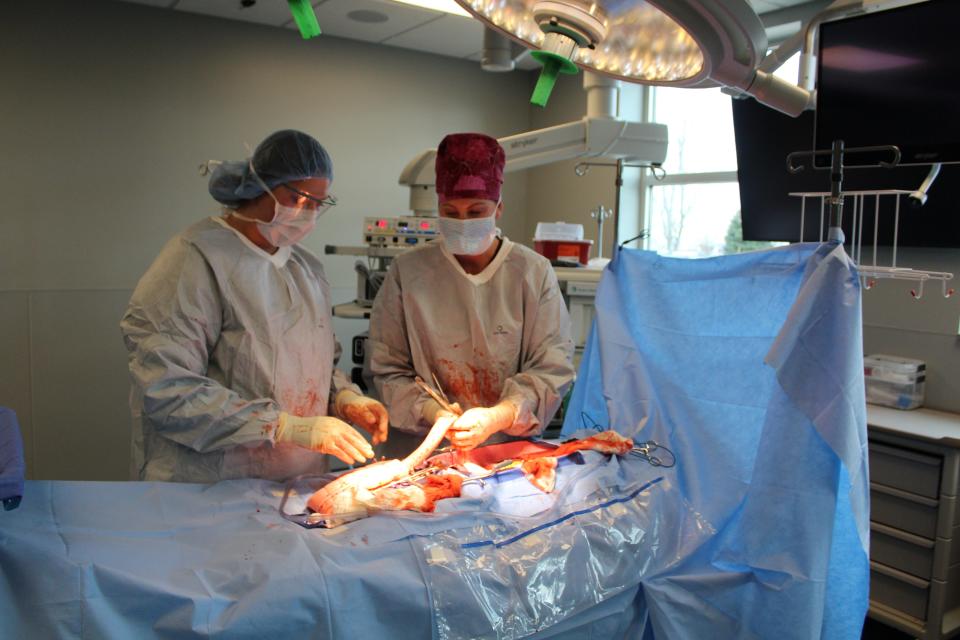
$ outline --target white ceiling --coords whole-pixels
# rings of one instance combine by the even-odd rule
[[[410,49],[458,58],[480,60],[482,46],[483,28],[480,22],[471,18],[443,13],[386,0],[317,0],[312,3],[323,34]],[[248,7],[249,0],[123,0],[127,2],[297,30],[286,0],[256,0]],[[747,0],[765,22],[771,42],[782,40],[800,28],[800,17],[811,15],[829,0]],[[527,55],[522,55],[516,65],[522,69],[536,69],[540,66]]]

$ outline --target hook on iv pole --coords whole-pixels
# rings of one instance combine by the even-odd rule
[[[917,289],[910,289],[911,296],[918,300],[923,296],[924,283],[926,278],[920,280]],[[948,288],[947,283],[947,279],[941,279],[942,294],[944,298],[950,298],[955,292],[955,288]]]
[[[921,279],[917,288],[910,290],[910,293],[913,298],[917,300],[921,299],[923,295],[923,291],[924,285],[925,280]]]

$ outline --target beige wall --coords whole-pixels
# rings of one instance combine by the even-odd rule
[[[561,221],[584,225],[584,238],[595,241],[589,257],[597,256],[598,224],[589,214],[601,205],[612,210],[616,199],[615,180],[616,173],[614,167],[592,166],[586,176],[577,176],[574,170],[579,161],[571,160],[527,170],[527,186],[529,194],[523,240],[529,244],[534,236],[537,223]],[[586,114],[586,94],[583,89],[583,73],[575,76],[561,75],[545,109],[532,107],[531,128],[539,129],[581,119]],[[638,169],[626,168],[624,172],[625,185],[621,197],[621,230],[625,239],[631,237],[639,222],[637,191]],[[621,88],[620,118],[639,121],[641,114],[641,87],[633,85]],[[613,217],[605,221],[603,256],[610,259],[614,242]]]
[[[960,323],[960,294],[945,299],[939,282],[928,283],[924,288],[922,298],[915,300],[910,294],[911,288],[916,288],[916,283],[880,280],[877,286],[863,293],[864,337],[864,354],[880,353],[922,359],[927,365],[925,407],[947,411],[960,412],[960,339],[957,334]],[[897,260],[899,266],[954,273],[955,278],[951,285],[955,287],[960,276],[960,249],[940,249],[899,248]],[[887,250],[878,255],[878,264],[891,264],[891,257]],[[863,264],[871,263],[872,255],[865,249]]]
[[[273,129],[300,128],[322,140],[336,162],[333,191],[342,203],[322,218],[306,245],[322,255],[324,244],[358,244],[362,216],[407,214],[407,192],[396,183],[400,170],[414,154],[437,143],[446,132],[471,129],[499,136],[529,129],[529,73],[495,74],[482,72],[477,63],[324,36],[305,42],[293,31],[102,0],[35,2],[0,2],[0,203],[0,404],[16,410],[24,434],[29,477],[48,479],[123,479],[127,476],[129,431],[126,359],[118,324],[131,290],[165,241],[198,218],[218,212],[196,167],[206,159],[239,159],[247,155],[243,142],[254,145]],[[503,218],[506,235],[523,237],[527,176],[511,175],[504,201],[516,214]],[[352,257],[324,257],[336,303],[352,300],[356,291]],[[365,322],[337,319],[334,326],[344,341],[367,326]]]

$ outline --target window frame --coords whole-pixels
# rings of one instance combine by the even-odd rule
[[[738,174],[736,166],[732,170],[707,172],[696,172],[665,174],[658,178],[649,170],[642,170],[638,183],[639,229],[646,232],[645,236],[628,244],[642,243],[639,248],[650,250],[650,231],[651,213],[649,209],[651,199],[651,189],[660,186],[680,186],[710,184],[723,184],[738,183]],[[654,105],[657,87],[648,85],[643,88],[642,98],[643,102],[642,117],[642,122],[653,122],[651,115],[654,111]],[[622,242],[618,228],[617,244]]]

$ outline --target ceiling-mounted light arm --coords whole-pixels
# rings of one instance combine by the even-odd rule
[[[754,97],[763,104],[793,117],[799,116],[803,111],[812,108],[814,98],[811,92],[770,73],[757,69],[754,73],[753,81],[747,86],[743,88],[744,92]]]
[[[759,62],[752,83],[743,90],[761,102],[791,116],[798,116],[802,111],[815,109],[816,97],[815,91],[817,62],[816,41],[819,26],[824,22],[916,3],[924,0],[836,0],[811,18],[800,32],[788,39]],[[801,53],[797,86],[773,76],[773,72],[798,51]]]
[[[711,13],[707,14],[705,9],[700,10],[701,19],[711,17],[722,23],[723,28],[715,31],[725,36],[724,55],[713,55],[719,62],[711,71],[710,78],[728,87],[745,92],[764,104],[789,115],[796,116],[803,112],[811,102],[811,93],[768,72],[754,67],[750,61],[762,58],[766,53],[767,40],[762,25],[741,16],[727,13],[723,2],[712,6]]]
[[[876,1],[865,4],[864,0],[836,0],[806,22],[800,31],[782,43],[759,62],[757,69],[770,73],[776,70],[796,53],[801,52],[802,56],[798,79],[798,85],[810,91],[815,88],[816,52],[816,37],[819,25],[828,20],[840,19],[852,16],[919,2],[924,0],[900,0]]]
[[[704,57],[712,62],[708,73],[710,81],[700,85],[719,84],[725,86],[727,93],[748,93],[762,103],[792,116],[797,116],[811,104],[811,92],[779,78],[768,71],[755,67],[754,62],[764,56],[767,44],[766,34],[755,14],[749,15],[750,9],[730,3],[692,3],[682,0],[655,0],[654,4],[695,35],[702,49],[709,54]]]
[[[816,52],[816,37],[820,23],[828,20],[847,17],[864,12],[864,0],[836,0],[806,23],[800,33],[783,44],[781,48],[789,45],[780,56],[790,57],[799,50],[801,54],[798,79],[798,86],[812,93],[815,88],[815,82],[817,61]],[[811,102],[810,109],[815,106]]]
[[[647,0],[650,4],[671,18],[694,38],[704,53],[704,64],[709,66],[707,73],[711,82],[701,82],[697,86],[721,85],[741,87],[749,83],[756,61],[766,54],[767,42],[766,33],[759,18],[746,2],[711,2],[684,0]]]
[[[529,53],[527,49],[499,32],[485,25],[483,39],[483,47],[481,61],[481,68],[486,71],[493,72],[508,72],[513,70],[520,58]]]
[[[849,15],[862,11],[863,0],[837,0],[811,18],[798,33],[786,40],[759,62],[750,83],[740,91],[756,98],[759,102],[795,118],[804,111],[814,109],[816,98],[814,87],[814,77],[816,65],[816,56],[812,53],[818,26],[823,21],[831,18]],[[774,72],[798,51],[802,52],[797,84],[793,84],[774,75]],[[725,92],[736,94],[737,90]]]
[[[598,157],[631,161],[660,166],[666,158],[667,142],[667,127],[663,124],[630,122],[602,117],[587,116],[581,120],[542,129],[504,137],[498,139],[505,152],[505,172],[516,171],[576,158]],[[410,208],[418,215],[435,215],[437,207],[435,188],[435,149],[429,149],[420,153],[406,165],[400,175],[399,184],[410,187]]]

